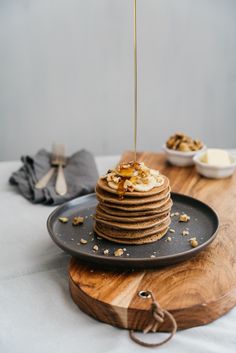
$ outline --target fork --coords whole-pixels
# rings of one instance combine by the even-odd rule
[[[54,174],[56,170],[56,168],[54,166],[54,162],[56,159],[57,158],[56,155],[57,154],[56,145],[53,145],[52,147],[52,151],[50,161],[51,167],[47,173],[41,177],[41,178],[35,185],[35,186],[37,189],[41,189],[45,188],[50,180]]]
[[[66,163],[65,154],[65,150],[64,145],[59,145],[53,144],[52,149],[51,162],[51,166],[52,166],[48,172],[37,182],[35,186],[37,189],[41,189],[46,187],[48,183],[54,174],[56,170],[56,167],[58,167],[58,173],[56,181],[56,187],[55,185],[56,192],[60,195],[64,195],[67,191],[67,187],[64,175],[63,168],[64,167]]]
[[[65,151],[65,146],[61,144],[62,145],[56,145],[56,151],[57,151],[55,159],[53,161],[52,165],[58,167],[57,177],[56,182],[55,189],[57,193],[58,194],[62,196],[66,194],[67,192],[67,186],[66,182],[63,168],[64,168],[66,164]]]

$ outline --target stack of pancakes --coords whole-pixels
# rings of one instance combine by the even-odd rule
[[[130,244],[142,244],[154,242],[163,237],[167,232],[170,222],[170,210],[172,206],[172,202],[170,196],[170,189],[168,177],[163,176],[164,180],[163,184],[148,191],[142,192],[132,191],[134,192],[125,192],[121,199],[116,190],[110,188],[105,180],[100,178],[96,187],[96,194],[99,202],[96,210],[94,228],[95,232],[101,237],[117,243]]]

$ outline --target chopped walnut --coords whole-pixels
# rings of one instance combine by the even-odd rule
[[[93,248],[94,251],[98,251],[99,249],[98,245],[94,245]]]
[[[170,233],[175,233],[175,230],[171,228],[169,230]]]
[[[106,249],[103,251],[104,255],[108,255],[109,254],[109,250],[107,249]]]
[[[197,239],[196,241],[196,237],[192,238],[189,240],[192,247],[194,248],[198,246],[199,245]]]
[[[87,244],[88,241],[82,238],[81,237],[80,243],[83,244]]]
[[[114,256],[122,256],[124,253],[123,249],[120,248],[114,251]]]
[[[186,214],[181,214],[179,217],[179,222],[188,222],[190,220],[190,216],[189,216]]]
[[[167,237],[167,241],[169,242],[173,239],[171,237]]]
[[[58,220],[63,223],[67,223],[69,219],[66,217],[59,217]]]
[[[125,190],[127,190],[131,192],[134,191],[134,186],[130,180],[129,182],[128,178],[126,181],[125,179],[124,185],[125,186],[123,186]]]
[[[114,176],[113,178],[113,182],[117,184],[121,181],[121,178],[119,177]]]
[[[199,150],[203,148],[203,143],[199,140],[195,140],[188,136],[182,133],[176,133],[176,134],[172,136],[167,140],[166,144],[167,148],[184,152],[195,151]]]
[[[83,217],[77,216],[79,217],[74,217],[72,223],[75,227],[76,226],[82,224],[83,224],[84,220],[84,217]]]
[[[189,235],[189,231],[185,229],[185,230],[182,231],[182,235],[185,236]]]

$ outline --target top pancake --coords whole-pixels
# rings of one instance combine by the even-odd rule
[[[169,180],[166,176],[162,175],[164,179],[164,183],[160,186],[154,188],[148,191],[144,192],[139,192],[135,191],[131,192],[125,192],[124,196],[131,197],[146,197],[156,195],[168,188],[169,184]],[[98,182],[97,183],[98,186],[105,191],[112,194],[118,194],[117,190],[113,189],[109,187],[106,180],[99,178]]]
[[[99,201],[123,205],[132,205],[136,204],[136,205],[140,204],[144,204],[152,202],[157,202],[162,200],[166,198],[170,192],[170,187],[167,187],[166,189],[159,193],[155,195],[150,196],[146,196],[142,198],[138,197],[127,198],[126,195],[121,199],[116,195],[111,194],[107,192],[102,189],[97,185],[96,188],[96,194]]]

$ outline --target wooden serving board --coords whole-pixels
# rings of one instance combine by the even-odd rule
[[[181,168],[171,166],[165,162],[165,155],[150,153],[138,153],[138,160],[143,161],[150,167],[158,169],[164,174],[168,176],[173,191],[193,196],[207,203],[215,209],[220,219],[220,226],[218,235],[212,244],[205,250],[190,260],[172,266],[159,269],[129,272],[121,271],[107,271],[90,267],[80,263],[72,257],[69,270],[69,280],[71,294],[74,301],[83,311],[97,319],[117,327],[142,330],[150,319],[150,299],[142,299],[137,293],[143,290],[152,290],[161,306],[171,312],[174,316],[180,329],[206,324],[220,317],[236,305],[236,219],[235,215],[236,203],[236,174],[228,179],[214,180],[206,179],[197,174],[194,167]],[[123,162],[133,160],[133,153],[127,152],[122,157]],[[166,322],[159,329],[167,332],[171,326]]]

